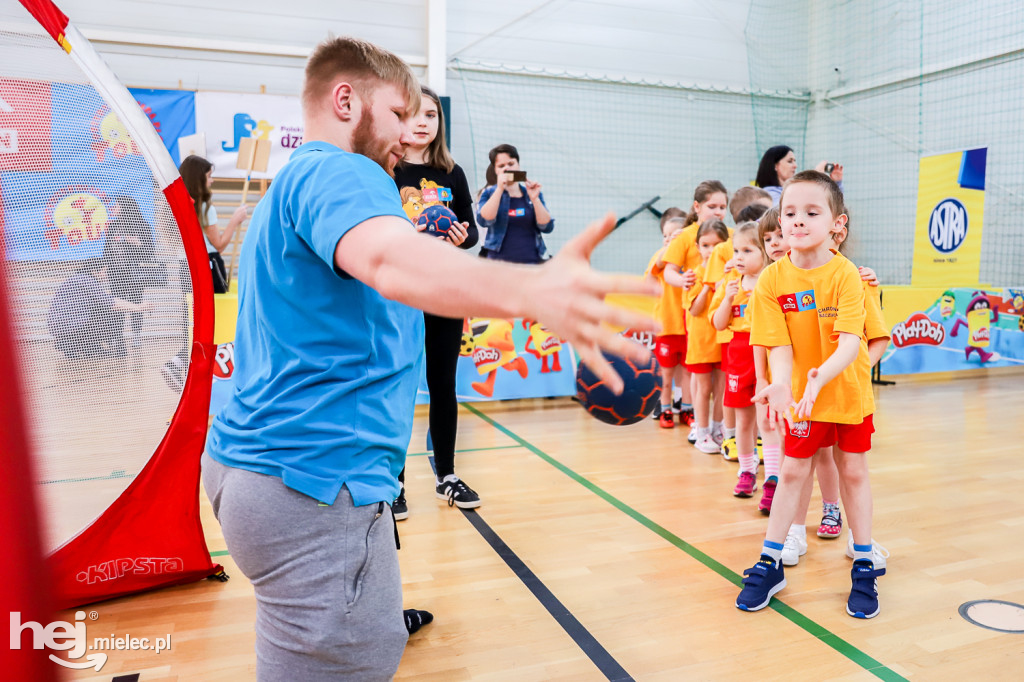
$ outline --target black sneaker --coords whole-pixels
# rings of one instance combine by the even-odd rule
[[[448,501],[449,506],[456,506],[462,509],[471,509],[479,507],[481,503],[478,494],[474,491],[460,479],[457,478],[453,481],[449,480],[441,482],[436,488],[436,495],[439,499],[443,499]]]
[[[405,609],[403,612],[404,618],[408,633],[412,634],[416,632],[424,625],[431,623],[433,619],[433,615],[429,612],[424,610],[410,609]]]
[[[401,521],[407,519],[409,514],[406,500],[404,487],[402,487],[399,496],[394,501],[392,505],[393,516],[396,521]]]

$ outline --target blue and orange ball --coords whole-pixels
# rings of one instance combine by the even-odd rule
[[[576,375],[577,399],[590,414],[602,422],[614,425],[627,425],[637,423],[650,415],[660,400],[661,378],[655,358],[651,357],[647,363],[641,363],[605,353],[605,357],[624,382],[624,389],[621,395],[615,395],[604,382],[597,377],[591,369],[581,362],[578,366]]]
[[[417,227],[422,229],[424,233],[434,236],[446,236],[454,224],[458,222],[457,216],[449,208],[439,205],[433,205],[425,208],[417,218],[416,223]]]

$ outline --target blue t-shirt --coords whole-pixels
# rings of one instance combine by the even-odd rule
[[[508,219],[506,232],[500,252],[491,252],[490,257],[494,259],[508,262],[532,264],[540,263],[541,259],[538,250],[536,221],[534,208],[525,195],[518,197],[509,197]]]
[[[413,409],[423,351],[423,320],[421,312],[386,299],[369,286],[334,270],[335,247],[349,229],[373,217],[391,215],[407,220],[395,183],[377,163],[324,142],[308,142],[296,150],[255,209],[239,258],[239,297],[233,395],[214,420],[206,443],[209,456],[225,465],[281,477],[286,486],[331,505],[344,484],[357,506],[396,499],[400,489],[397,477],[403,467],[412,427]]]

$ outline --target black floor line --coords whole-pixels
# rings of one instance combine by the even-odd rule
[[[475,510],[459,509],[465,517],[516,575],[608,680],[619,682],[633,681],[632,677],[586,628],[558,599],[542,581],[526,565]],[[429,459],[432,470],[436,471],[433,455]]]

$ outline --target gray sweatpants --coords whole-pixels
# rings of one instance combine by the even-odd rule
[[[392,516],[387,504],[355,507],[346,487],[332,506],[320,506],[317,501],[285,486],[280,478],[222,465],[204,454],[202,459],[203,483],[233,559],[254,587],[257,601],[256,641],[257,675],[259,681],[300,680],[312,682],[323,680],[390,680],[396,671],[408,637],[402,614],[401,585]]]

